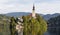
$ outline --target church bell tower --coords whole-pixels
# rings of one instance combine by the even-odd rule
[[[32,15],[33,18],[36,18],[35,13],[35,7],[33,3]]]

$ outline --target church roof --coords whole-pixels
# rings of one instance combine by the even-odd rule
[[[35,7],[33,3],[33,10],[35,10]]]

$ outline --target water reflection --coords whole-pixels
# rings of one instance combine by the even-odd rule
[[[45,35],[59,35],[59,33],[55,33],[49,32],[48,31],[43,34]]]
[[[43,34],[45,35],[51,35],[48,31]]]

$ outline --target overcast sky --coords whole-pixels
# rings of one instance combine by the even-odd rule
[[[35,12],[45,14],[51,14],[56,13],[60,13],[60,0],[0,0],[0,14],[3,14],[13,12],[32,12],[32,7],[34,2],[35,6],[35,10],[36,8]]]

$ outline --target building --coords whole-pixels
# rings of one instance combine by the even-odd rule
[[[34,3],[33,5],[32,14],[33,19],[34,18],[36,18],[35,9]]]
[[[23,22],[22,24],[23,20],[22,18],[18,18],[17,22],[16,29],[18,33],[18,35],[23,35],[23,30],[24,26],[23,28]]]
[[[16,31],[17,30],[18,31],[18,35],[23,35],[23,30],[24,26],[23,28],[23,22],[22,24],[23,20],[21,17],[17,19]],[[35,7],[33,3],[33,7],[31,15],[30,13],[31,17],[36,18],[35,11]]]

